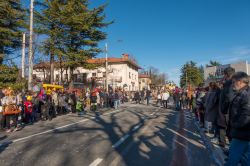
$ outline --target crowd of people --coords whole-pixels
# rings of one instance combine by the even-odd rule
[[[207,87],[201,86],[193,90],[185,90],[177,87],[173,90],[160,90],[156,95],[156,106],[160,106],[168,108],[168,101],[172,95],[174,103],[174,107],[177,111],[182,110],[190,110],[194,112],[197,120],[208,135],[212,137],[213,142],[221,146],[228,157],[225,166],[237,166],[238,162],[245,166],[250,166],[250,96],[249,79],[247,74],[243,72],[236,72],[233,68],[229,67],[224,70],[224,78],[220,80],[211,81]],[[122,89],[111,90],[107,92],[100,88],[96,88],[92,90],[88,90],[72,91],[53,89],[51,93],[46,92],[42,87],[38,91],[16,92],[10,88],[0,89],[0,124],[1,130],[8,132],[13,132],[19,130],[25,125],[29,125],[39,120],[51,120],[57,116],[70,113],[78,113],[79,116],[83,116],[87,111],[93,111],[98,112],[97,110],[101,108],[112,108],[117,109],[123,102],[133,101],[136,103],[145,103],[149,105],[151,98],[154,96],[150,90],[137,91],[132,93],[123,91]]]
[[[122,89],[111,90],[107,92],[100,88],[96,88],[92,90],[83,90],[85,89],[71,90],[72,91],[54,89],[50,92],[45,92],[47,91],[40,86],[39,90],[22,92],[16,91],[10,88],[2,89],[0,91],[0,130],[8,132],[13,132],[22,129],[26,125],[30,125],[40,120],[46,121],[47,120],[51,120],[57,116],[66,114],[71,113],[75,113],[82,117],[87,111],[93,111],[98,114],[98,110],[104,108],[111,108],[118,109],[121,104],[129,100],[129,94],[121,90]]]
[[[197,120],[204,129],[207,134],[212,138],[212,142],[216,143],[221,146],[224,152],[227,157],[225,166],[236,166],[241,163],[242,166],[250,166],[250,96],[249,79],[247,74],[243,72],[235,72],[234,68],[229,67],[224,70],[224,78],[220,81],[211,81],[207,87],[199,87],[191,93],[187,91],[176,89],[173,95],[176,110],[184,109],[191,110],[195,113]]]

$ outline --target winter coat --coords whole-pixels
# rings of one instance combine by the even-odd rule
[[[170,96],[168,92],[166,92],[162,94],[162,99],[163,101],[167,101],[169,99],[169,95]]]
[[[24,104],[24,110],[26,114],[31,114],[32,112],[32,106],[33,108],[32,102],[29,101],[25,101]]]
[[[53,93],[52,96],[52,100],[55,106],[58,106],[59,104],[59,99],[57,98],[59,98],[57,93]]]
[[[227,128],[228,123],[227,120],[226,116],[227,116],[230,103],[230,100],[232,100],[233,94],[232,81],[230,80],[228,81],[226,81],[223,85],[223,89],[221,90],[219,102],[219,110],[217,116],[217,124],[218,126],[223,128]]]
[[[242,140],[250,141],[250,88],[248,87],[247,87],[242,90],[236,93],[230,105],[229,109],[231,117],[230,119],[231,129],[230,135],[233,139],[234,138]]]
[[[219,109],[219,103],[220,91],[218,90],[211,90],[207,93],[207,97],[205,103],[205,120],[209,122],[216,123],[217,116]]]
[[[134,98],[136,99],[134,100],[139,100],[140,99],[140,95],[139,92],[136,92]]]

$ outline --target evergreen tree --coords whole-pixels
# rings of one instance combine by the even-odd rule
[[[25,16],[26,12],[25,11],[22,7],[20,1],[21,0],[1,0],[0,3],[0,64],[2,64],[5,57],[10,54],[16,49],[20,47],[21,47],[21,42],[22,28],[24,28],[25,24]]]
[[[219,66],[222,64],[217,61],[214,61],[210,60],[209,64],[205,65],[208,67]]]
[[[67,65],[69,66],[71,78],[70,76],[71,87],[73,84],[73,70],[78,66],[86,66],[86,61],[90,58],[94,57],[98,53],[102,51],[98,46],[99,41],[106,39],[106,33],[100,30],[101,28],[106,27],[113,22],[104,22],[105,18],[104,11],[106,4],[90,10],[88,0],[68,0],[65,4],[61,14],[63,22],[64,30],[63,37],[62,42],[63,40],[63,53],[66,59]]]
[[[42,42],[42,44],[40,48],[44,54],[49,56],[50,62],[50,83],[54,82],[54,73],[55,59],[60,56],[61,58],[61,51],[62,45],[60,41],[61,38],[62,40],[63,30],[63,26],[62,19],[61,15],[63,7],[65,6],[65,2],[64,2],[60,0],[45,0],[43,1],[37,1],[35,4],[38,9],[39,7],[39,11],[35,11],[35,31],[40,34],[46,35],[46,39]]]
[[[192,61],[190,61],[183,65],[183,67],[181,69],[180,83],[181,87],[187,87],[188,85],[195,86],[195,87],[199,86],[199,84],[203,83],[203,74],[201,68],[197,67],[196,63]]]
[[[53,77],[54,65],[54,59],[64,60],[64,66],[70,67],[70,73],[71,77],[70,80],[73,84],[73,70],[78,66],[89,67],[86,62],[90,58],[94,57],[98,53],[102,51],[98,47],[98,42],[106,38],[106,34],[100,29],[107,26],[113,22],[104,22],[105,17],[104,13],[105,5],[103,5],[90,10],[88,0],[69,0],[65,1],[57,0],[46,0],[37,4],[43,7],[42,11],[37,13],[37,26],[42,25],[42,28],[37,28],[37,32],[47,35],[47,38],[44,42],[42,47],[46,54],[50,55],[51,69],[51,74]]]

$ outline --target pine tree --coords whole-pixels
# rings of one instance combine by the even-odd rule
[[[0,64],[2,64],[5,57],[10,54],[16,49],[21,47],[21,42],[22,28],[24,28],[25,24],[25,16],[26,12],[25,11],[22,7],[20,1],[21,0],[1,0],[0,3]]]
[[[39,7],[39,11],[35,11],[35,30],[37,33],[45,35],[47,37],[43,42],[40,48],[45,55],[49,55],[50,63],[50,76],[51,74],[50,81],[51,83],[54,82],[54,73],[55,59],[62,56],[60,51],[62,47],[61,44],[60,39],[62,38],[63,32],[63,27],[61,14],[62,10],[66,3],[60,0],[46,0],[44,1],[37,1],[35,4],[38,9]]]
[[[106,33],[102,32],[100,28],[106,27],[113,22],[104,22],[105,17],[104,13],[105,5],[103,5],[93,9],[89,9],[89,5],[88,0],[69,0],[65,1],[57,0],[45,0],[44,2],[37,4],[43,7],[42,11],[36,13],[37,17],[37,26],[42,25],[42,28],[37,28],[37,32],[47,35],[47,38],[44,42],[42,48],[46,54],[50,56],[51,68],[51,78],[53,78],[54,65],[54,59],[64,60],[64,66],[70,67],[70,72],[71,78],[70,77],[71,84],[73,81],[73,70],[78,66],[89,67],[86,62],[86,61],[94,56],[102,50],[98,48],[98,42],[106,38]]]
[[[107,34],[100,29],[106,27],[113,22],[104,22],[105,18],[104,12],[106,5],[103,5],[93,9],[89,9],[89,5],[88,0],[68,0],[63,9],[61,14],[63,22],[64,29],[63,38],[61,41],[63,41],[63,48],[65,59],[66,57],[67,65],[69,66],[71,78],[70,79],[71,87],[73,84],[73,70],[78,66],[86,66],[86,61],[91,58],[98,54],[102,50],[97,46],[100,41],[105,39]]]
[[[196,87],[200,84],[204,82],[203,79],[204,81],[202,70],[201,68],[197,67],[196,63],[192,61],[190,61],[183,65],[182,69],[181,70],[180,83],[181,87],[187,87],[189,85]]]

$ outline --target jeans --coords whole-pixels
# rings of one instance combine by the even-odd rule
[[[150,97],[146,97],[147,101],[147,105],[151,104],[150,103]]]
[[[179,101],[176,101],[175,104],[175,109],[178,110],[180,109]]]
[[[114,108],[117,109],[118,107],[118,102],[120,101],[116,100],[114,102]]]
[[[225,166],[237,166],[241,161],[242,166],[249,166],[250,164],[250,141],[245,141],[237,139],[232,139],[232,141],[230,145],[228,161],[226,162]]]

